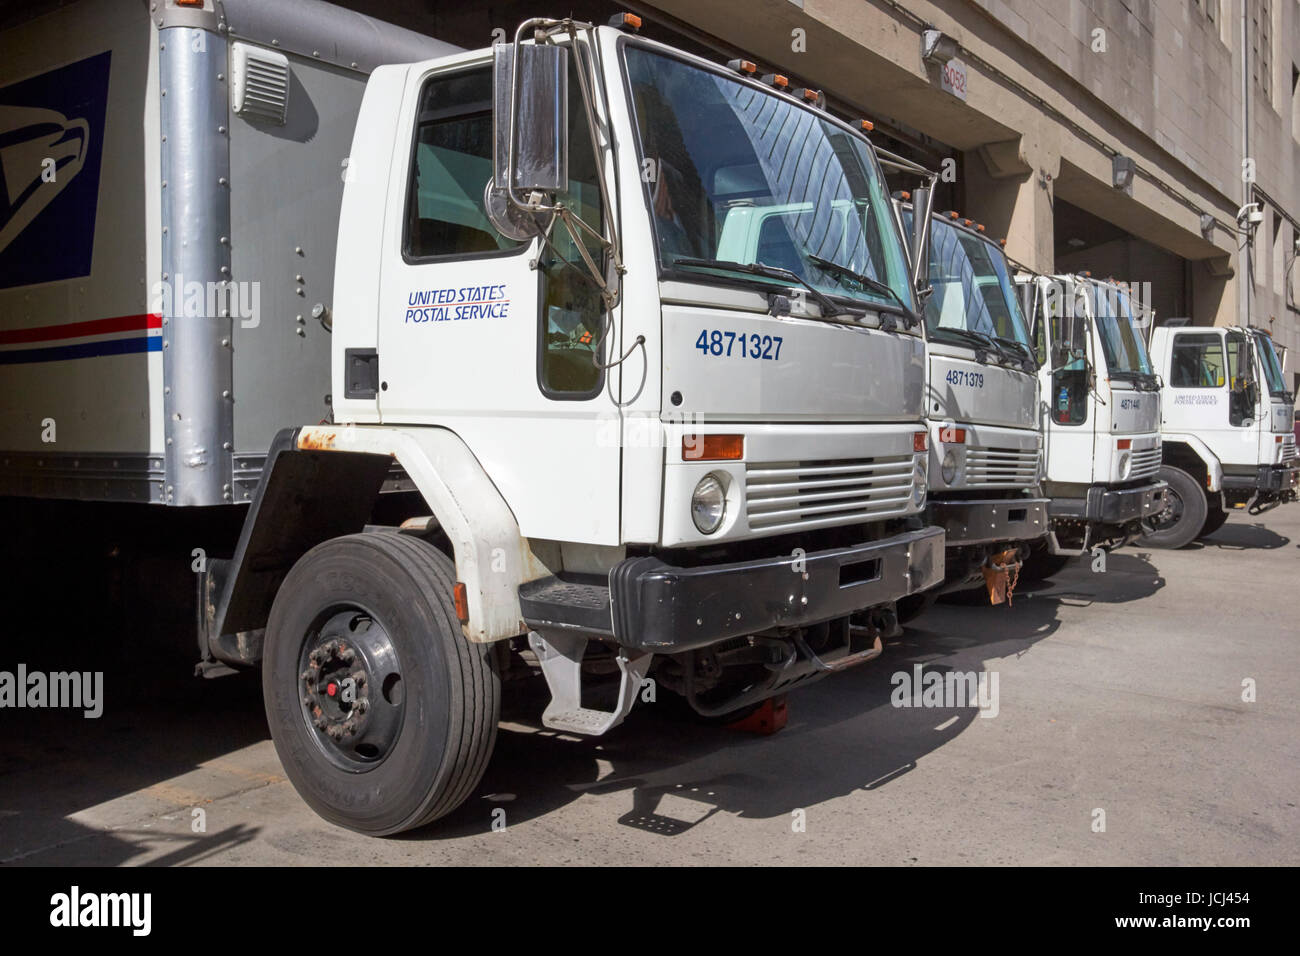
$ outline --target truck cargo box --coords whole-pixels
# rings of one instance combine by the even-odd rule
[[[330,415],[329,330],[338,213],[353,128],[369,72],[378,64],[410,62],[455,52],[448,44],[315,0],[206,0],[201,7],[140,0],[84,0],[73,4],[32,3],[21,21],[0,33],[0,494],[203,506],[250,500],[273,436],[283,426],[324,420]]]

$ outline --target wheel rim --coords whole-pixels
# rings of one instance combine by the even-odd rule
[[[380,621],[362,608],[333,609],[320,616],[304,638],[299,658],[299,693],[302,713],[308,732],[327,759],[345,771],[362,772],[377,766],[391,753],[400,734],[405,710],[401,664],[391,637]]]
[[[1153,517],[1152,524],[1159,531],[1168,530],[1178,524],[1182,517],[1184,509],[1184,503],[1180,496],[1170,487],[1166,492],[1165,499],[1166,503],[1162,510]]]

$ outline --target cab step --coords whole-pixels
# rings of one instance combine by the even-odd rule
[[[520,585],[518,593],[523,618],[531,630],[548,632],[554,629],[578,631],[599,637],[613,637],[610,590],[604,578],[592,575],[567,575],[563,578],[552,576]]]
[[[617,702],[612,712],[583,707],[581,703],[582,660],[589,639],[583,634],[563,632],[548,632],[544,634],[535,630],[529,633],[529,644],[539,662],[552,697],[542,716],[542,722],[548,728],[588,736],[600,736],[621,723],[630,711],[648,671],[653,655],[619,649],[616,659],[620,674]]]

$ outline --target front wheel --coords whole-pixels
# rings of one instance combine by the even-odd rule
[[[1187,545],[1200,535],[1207,519],[1208,503],[1205,494],[1196,480],[1189,473],[1170,465],[1162,465],[1157,476],[1168,484],[1165,499],[1165,507],[1151,518],[1152,530],[1141,537],[1141,543],[1149,547],[1167,549],[1177,549]]]
[[[454,810],[467,799],[481,778],[494,745],[500,705],[500,682],[490,645],[471,644],[463,637],[453,604],[454,570],[450,559],[428,543],[404,534],[382,532],[344,536],[321,543],[296,562],[278,591],[267,626],[263,664],[263,689],[267,717],[278,756],[297,791],[320,816],[335,824],[370,835],[387,835],[418,827]]]

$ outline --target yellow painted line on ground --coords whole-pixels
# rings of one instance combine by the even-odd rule
[[[218,770],[232,775],[266,784],[273,784],[285,782],[287,778],[281,775],[267,773],[238,766],[219,759],[208,761],[199,765],[201,768]]]
[[[142,792],[180,807],[189,807],[212,803],[212,798],[195,793],[167,783],[157,783],[144,788]]]

